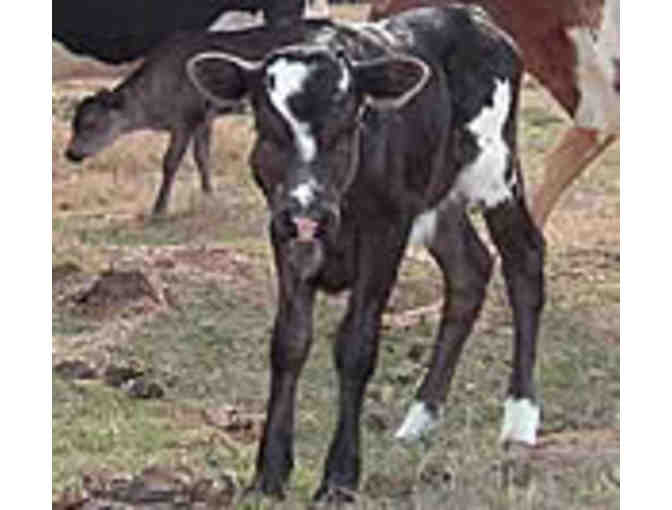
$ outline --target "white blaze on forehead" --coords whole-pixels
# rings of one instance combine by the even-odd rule
[[[268,67],[267,74],[270,79],[268,89],[269,96],[272,103],[288,124],[294,137],[297,149],[303,161],[308,162],[314,159],[316,152],[316,142],[311,132],[309,123],[299,121],[289,107],[289,100],[297,94],[303,91],[305,82],[311,71],[311,66],[299,61],[292,61],[285,58],[279,58]]]
[[[506,80],[495,80],[495,90],[493,96],[493,105],[484,107],[479,113],[467,126],[468,130],[474,135],[480,152],[474,161],[462,169],[451,192],[451,198],[465,200],[469,203],[482,205],[487,208],[491,208],[502,202],[511,198],[512,194],[511,190],[512,182],[507,183],[505,177],[509,162],[510,149],[503,137],[503,129],[510,113],[512,95],[510,83]]]
[[[304,182],[300,184],[290,192],[290,196],[294,198],[299,202],[302,207],[307,208],[313,200],[315,196],[316,187],[317,187],[316,183],[312,178],[310,181]]]

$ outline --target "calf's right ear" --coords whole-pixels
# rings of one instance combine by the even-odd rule
[[[190,80],[203,96],[219,105],[226,106],[241,100],[248,92],[254,79],[258,76],[262,66],[262,61],[250,61],[229,53],[217,52],[203,52],[192,57],[187,61],[186,70]]]

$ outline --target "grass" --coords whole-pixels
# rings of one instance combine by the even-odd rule
[[[137,400],[99,380],[73,382],[53,373],[52,474],[54,495],[81,487],[83,475],[101,473],[135,474],[152,465],[184,467],[216,480],[225,470],[235,472],[240,484],[251,479],[256,451],[256,435],[242,436],[212,425],[205,416],[232,406],[242,412],[263,413],[268,391],[268,340],[273,317],[275,292],[265,232],[266,212],[245,163],[253,135],[250,118],[235,116],[217,121],[215,149],[215,200],[202,201],[193,164],[187,157],[179,173],[168,219],[156,222],[145,217],[158,187],[160,160],[166,141],[162,134],[142,133],[127,137],[82,166],[71,165],[61,156],[67,140],[72,97],[81,97],[95,86],[85,81],[54,87],[52,262],[55,268],[69,263],[76,269],[53,280],[53,364],[65,359],[82,359],[101,372],[111,364],[136,364],[161,383],[167,393],[161,400]],[[437,317],[431,314],[409,326],[384,328],[378,369],[367,392],[363,422],[364,469],[359,508],[616,508],[619,501],[619,157],[616,145],[578,182],[560,204],[549,225],[547,259],[548,296],[539,343],[537,379],[545,408],[541,446],[531,453],[503,452],[496,443],[511,355],[511,320],[501,277],[493,278],[485,308],[467,345],[446,405],[443,423],[429,443],[400,445],[391,438],[407,409],[430,354]],[[332,366],[330,342],[344,308],[343,297],[320,297],[316,312],[315,344],[301,380],[296,435],[297,463],[285,503],[274,508],[304,507],[319,482],[328,442],[335,425],[336,376]],[[160,303],[116,312],[101,319],[80,312],[72,298],[90,286],[100,272],[111,267],[141,269],[161,295]],[[534,85],[525,88],[521,125],[522,156],[530,187],[539,181],[537,170],[543,154],[567,123]],[[434,302],[442,293],[437,269],[425,258],[416,254],[407,259],[387,312],[395,314]],[[240,508],[268,508],[269,501],[247,502]]]

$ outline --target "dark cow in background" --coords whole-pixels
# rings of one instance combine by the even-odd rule
[[[305,0],[208,0],[204,1],[184,0],[98,0],[94,1],[80,0],[61,0],[52,3],[52,37],[75,53],[88,55],[105,62],[115,64],[131,61],[143,56],[175,32],[182,30],[204,30],[216,21],[223,12],[234,10],[252,12],[263,11],[266,21],[270,23],[288,24],[302,17]]]
[[[248,94],[254,110],[258,135],[250,160],[255,178],[265,194],[272,216],[270,231],[278,277],[279,297],[271,347],[271,382],[266,424],[258,453],[254,488],[264,493],[281,494],[293,465],[293,436],[297,382],[313,340],[313,306],[317,291],[335,292],[350,289],[348,306],[333,346],[339,381],[339,417],[317,499],[341,498],[357,488],[360,475],[360,418],[365,388],[376,366],[381,318],[408,242],[424,244],[443,272],[445,282],[443,311],[431,364],[397,436],[402,439],[416,439],[436,425],[461,352],[483,302],[494,261],[466,215],[466,207],[480,207],[499,253],[514,315],[514,354],[501,440],[535,444],[540,415],[533,382],[536,340],[543,301],[543,237],[526,209],[516,136],[518,106],[523,65],[510,40],[479,8],[415,9],[376,23],[333,24],[297,44],[275,50],[262,60],[250,60],[240,53],[206,52],[189,61],[188,71],[207,97],[224,104]]]
[[[551,211],[565,189],[617,138],[619,133],[620,55],[619,34],[620,0],[372,0],[371,19],[382,18],[414,7],[434,5],[471,4],[481,6],[493,17],[496,23],[511,34],[522,51],[527,71],[536,77],[573,119],[574,126],[568,130],[547,157],[543,170],[544,180],[540,188],[535,192],[532,206],[535,219],[539,226],[543,226]]]

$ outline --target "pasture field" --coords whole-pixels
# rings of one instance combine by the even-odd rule
[[[201,196],[195,165],[189,155],[178,172],[167,218],[154,221],[147,216],[160,180],[160,163],[168,136],[147,132],[130,135],[79,167],[67,162],[63,155],[75,102],[113,79],[90,79],[53,84],[52,255],[53,372],[52,467],[54,508],[241,508],[304,508],[320,479],[323,461],[336,418],[336,376],[332,367],[330,343],[345,305],[345,296],[321,297],[317,306],[315,343],[300,384],[296,436],[296,465],[284,503],[249,500],[232,504],[251,477],[268,389],[268,349],[275,299],[264,203],[245,162],[254,136],[250,116],[234,115],[217,120],[213,146],[215,195],[210,201]],[[430,306],[442,294],[439,271],[422,251],[409,252],[386,314],[378,369],[368,389],[363,417],[363,477],[357,507],[375,509],[572,509],[619,508],[619,148],[617,143],[581,178],[559,204],[547,227],[547,299],[539,342],[537,381],[544,405],[540,444],[532,450],[502,450],[497,444],[511,354],[511,318],[501,275],[497,274],[490,285],[487,301],[462,357],[440,428],[424,444],[402,445],[393,440],[394,429],[401,423],[430,355],[438,317]],[[568,121],[531,79],[525,82],[520,129],[522,156],[528,188],[538,182],[541,158]],[[335,7],[336,15],[353,18],[364,16],[361,9]]]

